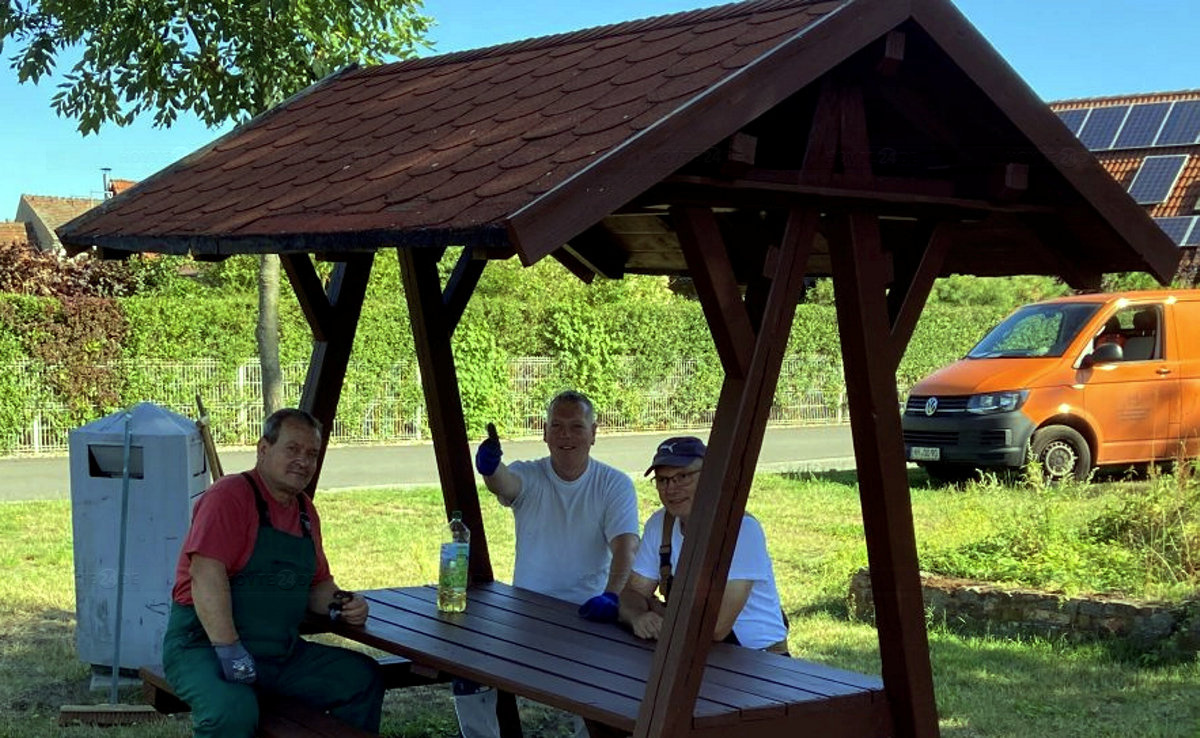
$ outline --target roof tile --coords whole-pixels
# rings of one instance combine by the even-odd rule
[[[657,120],[818,17],[808,0],[752,0],[748,2],[464,52],[341,72],[227,136],[217,144],[157,175],[111,212],[85,221],[78,234],[101,233],[117,222],[136,237],[165,233],[228,235],[364,228],[458,229],[497,222]],[[770,16],[771,23],[756,23],[758,16]],[[837,3],[819,3],[826,11]]]

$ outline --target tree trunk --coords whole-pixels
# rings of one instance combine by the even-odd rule
[[[256,337],[261,370],[264,418],[283,407],[282,374],[279,355],[279,308],[280,262],[278,254],[261,254],[258,284],[258,320],[256,328]]]

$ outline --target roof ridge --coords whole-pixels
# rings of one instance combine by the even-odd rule
[[[70,196],[48,195],[39,195],[26,193],[22,193],[20,198],[25,199],[54,200],[61,201],[92,201],[100,199],[88,196]]]
[[[474,61],[481,58],[551,48],[567,44],[632,33],[640,33],[674,27],[788,8],[825,4],[831,0],[741,0],[690,10],[624,21],[555,34],[518,40],[490,46],[404,60],[363,70],[377,73],[384,69],[408,69]]]
[[[1069,98],[1050,101],[1046,104],[1052,106],[1070,105],[1132,99],[1171,96],[1194,96],[1200,98],[1200,88],[1191,88],[1193,89],[1157,91],[1145,91],[1089,97]]]

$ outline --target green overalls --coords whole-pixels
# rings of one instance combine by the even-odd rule
[[[306,503],[302,495],[298,500],[303,535],[299,537],[275,529],[270,522],[267,504],[253,477],[243,473],[253,490],[260,521],[255,546],[245,568],[229,580],[234,623],[243,646],[255,657],[258,681],[252,686],[225,681],[216,655],[193,606],[173,602],[163,648],[164,674],[178,695],[192,707],[194,735],[230,738],[253,735],[259,718],[255,689],[298,698],[354,726],[378,732],[384,690],[375,660],[361,653],[299,639],[298,627],[306,612],[310,585],[316,570],[316,552]]]

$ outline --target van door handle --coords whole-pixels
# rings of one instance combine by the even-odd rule
[[[1160,375],[1166,375],[1171,373],[1171,369],[1163,367],[1156,370],[1156,373]]]

